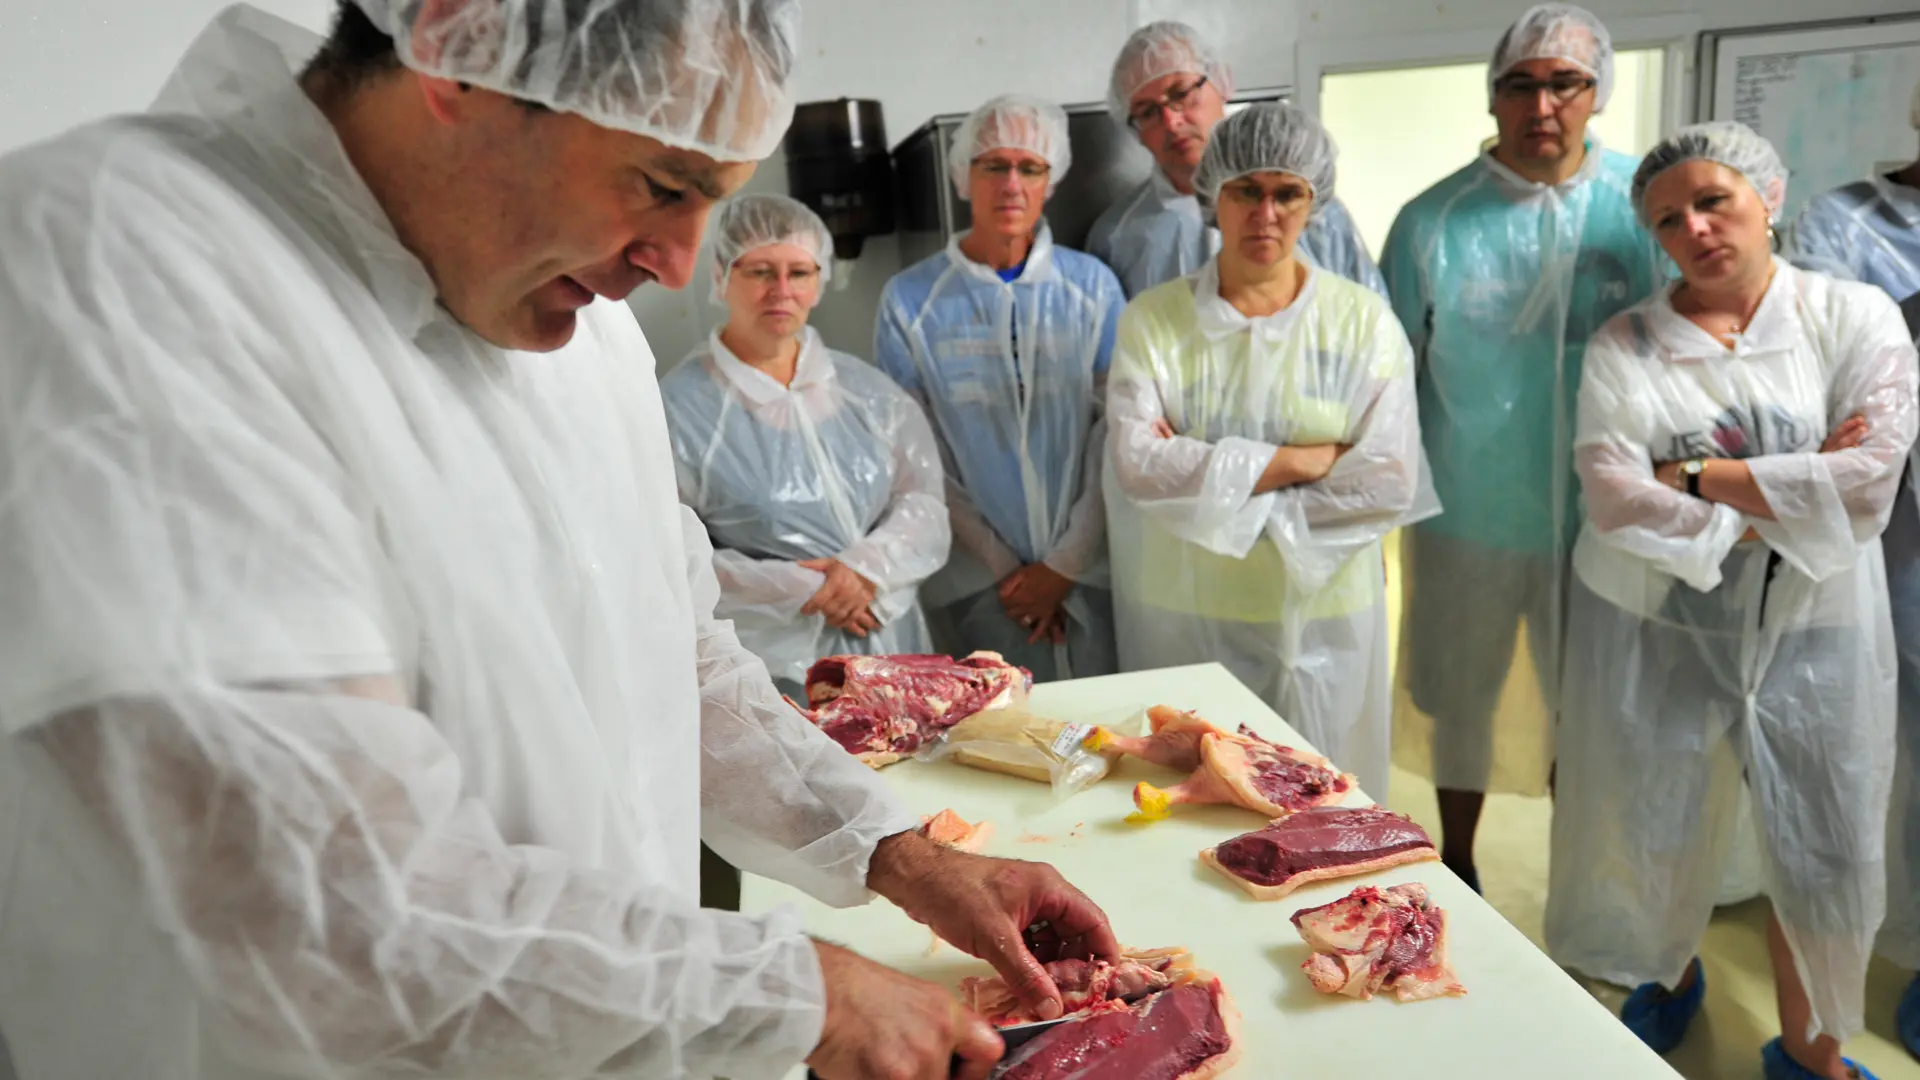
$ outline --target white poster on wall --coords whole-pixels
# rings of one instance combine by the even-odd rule
[[[1909,107],[1920,72],[1920,19],[1846,27],[1725,36],[1716,43],[1711,118],[1743,122],[1770,140],[1790,169],[1788,201],[1783,218],[1790,221],[1809,198],[1827,190],[1913,161],[1916,145]]]

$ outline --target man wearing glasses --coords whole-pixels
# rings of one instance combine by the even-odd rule
[[[1043,681],[1112,673],[1116,667],[1099,450],[1104,444],[1105,380],[1124,296],[1111,270],[1087,254],[1055,246],[1042,209],[1071,164],[1066,113],[1053,103],[1009,94],[983,103],[956,132],[950,150],[950,181],[971,207],[971,227],[934,255],[897,274],[882,291],[876,327],[875,363],[924,406],[941,448],[953,545],[948,565],[922,585],[921,594],[941,649],[994,650]]]
[[[1414,346],[1422,433],[1444,514],[1413,527],[1404,546],[1408,593],[1401,643],[1396,741],[1405,765],[1423,765],[1429,750],[1444,834],[1442,859],[1477,889],[1472,841],[1487,790],[1545,794],[1550,775],[1568,564],[1579,523],[1578,492],[1571,457],[1581,360],[1588,337],[1610,316],[1647,296],[1666,276],[1667,261],[1636,221],[1628,193],[1636,161],[1602,149],[1586,125],[1608,100],[1614,55],[1607,31],[1593,15],[1578,7],[1548,3],[1530,9],[1500,39],[1490,69],[1490,109],[1499,130],[1495,147],[1411,201],[1396,218],[1381,259],[1394,307]],[[1519,630],[1524,625],[1528,664],[1519,663]],[[1531,679],[1508,679],[1530,665]]]
[[[1116,270],[1129,298],[1162,283],[1193,272],[1214,255],[1219,243],[1217,232],[1205,224],[1192,181],[1214,125],[1223,118],[1233,87],[1231,71],[1218,53],[1185,24],[1167,21],[1146,24],[1128,38],[1112,68],[1108,105],[1115,120],[1130,128],[1155,159],[1156,169],[1135,191],[1121,198],[1100,216],[1089,235],[1088,250]],[[1344,206],[1336,198],[1318,206],[1298,244],[1308,261],[1385,294],[1385,283]]]

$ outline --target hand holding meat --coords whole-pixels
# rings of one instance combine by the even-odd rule
[[[876,848],[868,885],[954,946],[992,965],[1031,1014],[1047,1019],[1062,1015],[1062,995],[1043,965],[1061,959],[1118,959],[1120,950],[1104,912],[1045,864],[987,858],[941,847],[915,832],[889,837]]]
[[[950,1076],[984,1080],[1003,1053],[1002,1042],[990,1023],[965,1007],[945,988],[901,974],[834,945],[816,943],[827,999],[827,1014],[820,1041],[806,1063],[822,1080],[946,1080]],[[952,1067],[957,1057],[962,1065],[956,1073]]]
[[[880,626],[869,610],[878,592],[874,584],[835,559],[823,558],[799,561],[796,565],[823,573],[827,581],[801,609],[801,615],[821,614],[829,624],[860,637]]]

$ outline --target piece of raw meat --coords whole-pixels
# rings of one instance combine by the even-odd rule
[[[1256,900],[1274,900],[1313,882],[1367,873],[1412,862],[1439,858],[1430,836],[1410,819],[1378,807],[1320,807],[1298,812],[1199,853],[1202,862],[1222,873]]]
[[[943,730],[983,711],[1023,704],[1033,681],[1027,670],[1007,663],[998,653],[980,651],[958,660],[943,655],[831,656],[816,662],[807,673],[807,693],[811,709],[793,705],[833,740],[872,767],[879,768],[914,753]]]
[[[930,839],[945,846],[972,853],[979,853],[992,835],[992,824],[984,820],[976,824],[970,824],[949,808],[934,815],[923,818],[920,831]]]
[[[1403,1002],[1466,993],[1447,961],[1446,914],[1432,904],[1424,884],[1405,884],[1384,889],[1364,885],[1336,902],[1295,912],[1291,920],[1314,954],[1301,967],[1318,991],[1366,1000],[1380,990],[1390,990]]]
[[[1238,1060],[1240,1017],[1219,978],[1193,967],[1185,949],[1126,952],[1121,963],[1067,961],[1046,965],[1068,1000],[1070,1019],[1015,1049],[995,1070],[995,1080],[1213,1080]],[[1012,996],[999,979],[968,979],[961,989],[970,1006],[1002,1026],[1031,1020],[1006,1007]]]
[[[1129,821],[1155,821],[1167,817],[1172,806],[1182,804],[1232,804],[1275,818],[1317,806],[1336,803],[1355,787],[1355,777],[1337,772],[1327,759],[1267,741],[1243,726],[1238,734],[1209,733],[1200,737],[1200,765],[1184,783],[1163,790],[1145,782],[1136,785],[1134,800],[1138,810]]]
[[[1063,1013],[1072,1013],[1167,988],[1191,977],[1192,957],[1184,948],[1124,951],[1118,963],[1101,960],[1064,959],[1043,965],[1062,995]],[[997,1026],[1028,1023],[1041,1019],[1025,1012],[1006,982],[997,976],[967,978],[961,982],[961,997],[968,1007]]]
[[[1165,705],[1157,705],[1148,709],[1149,735],[1131,737],[1116,734],[1106,728],[1096,728],[1084,745],[1091,750],[1102,751],[1110,749],[1183,772],[1191,772],[1201,764],[1200,742],[1203,736],[1231,734],[1200,718],[1197,713],[1179,710]]]

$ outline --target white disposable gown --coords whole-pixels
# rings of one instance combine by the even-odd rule
[[[1168,281],[1193,274],[1217,253],[1220,243],[1218,230],[1206,224],[1197,196],[1180,193],[1158,168],[1133,191],[1114,203],[1097,219],[1087,240],[1088,251],[1114,269],[1129,299]],[[1386,296],[1386,284],[1345,206],[1336,198],[1329,199],[1310,220],[1299,241],[1296,254],[1311,265],[1330,270]]]
[[[156,115],[95,124],[0,161],[0,560],[0,1024],[22,1080],[379,1077],[783,1077],[818,1041],[824,999],[813,948],[791,910],[754,918],[697,907],[699,843],[841,906],[864,901],[866,863],[878,839],[916,824],[872,774],[789,710],[723,620],[704,529],[676,499],[672,455],[648,346],[625,304],[590,305],[566,348],[543,356],[499,351],[453,322],[273,40],[310,53],[313,37],[244,7],[223,14],[184,59]]]
[[[1115,329],[1124,300],[1112,271],[1086,254],[1056,247],[1043,223],[1022,271],[1011,283],[966,256],[956,235],[946,250],[900,272],[884,288],[876,324],[876,364],[924,405],[941,448],[954,543],[948,566],[928,582],[926,603],[945,608],[964,648],[997,650],[1044,680],[1110,673],[1114,668],[1105,520],[1098,473],[1105,436],[1104,391]],[[1029,645],[1029,632],[1003,613],[996,584],[1019,567],[1040,562],[1077,584],[1065,602],[1069,636],[1065,645]]]
[[[1575,554],[1546,932],[1549,950],[1560,963],[1618,984],[1677,983],[1708,926],[1745,773],[1763,851],[1764,879],[1813,1004],[1812,1031],[1845,1039],[1861,1030],[1866,967],[1885,907],[1885,842],[1895,720],[1895,659],[1879,539],[1916,431],[1916,350],[1893,303],[1877,289],[1794,269],[1777,259],[1775,278],[1747,331],[1730,350],[1673,310],[1664,292],[1608,323],[1587,351],[1576,454],[1590,515]],[[1699,457],[1744,459],[1777,519],[1764,520],[1675,490],[1653,478],[1655,464]],[[1829,430],[1857,413],[1871,426],[1863,446],[1821,454]]]
[[[1902,305],[1911,334],[1920,323],[1920,191],[1879,176],[1822,193],[1808,202],[1794,229],[1795,247],[1808,263],[1880,287]],[[1899,737],[1895,789],[1889,825],[1889,897],[1920,898],[1920,501],[1916,491],[1916,471],[1910,466],[1883,540],[1900,673]],[[1879,939],[1880,951],[1906,968],[1920,968],[1920,899],[1890,905]]]
[[[937,445],[921,409],[892,380],[859,359],[829,349],[810,326],[804,332],[793,381],[787,386],[737,358],[714,333],[707,345],[660,380],[682,498],[701,518],[713,543],[721,596],[714,615],[731,620],[740,639],[781,680],[804,687],[806,669],[819,657],[838,654],[927,653],[933,648],[916,593],[921,582],[946,562],[950,538]],[[824,584],[825,574],[797,563],[815,558],[835,558],[876,585],[872,611],[882,627],[860,638],[799,611]]]
[[[1438,512],[1421,448],[1409,345],[1383,298],[1337,275],[1313,270],[1292,306],[1270,317],[1248,318],[1220,298],[1217,259],[1196,275],[1151,290],[1130,304],[1122,320],[1109,387],[1110,460],[1106,480],[1118,644],[1123,670],[1219,660],[1338,765],[1357,774],[1370,797],[1387,798],[1391,705],[1382,540],[1391,529]],[[1255,494],[1257,481],[1279,447],[1320,443],[1352,445],[1321,481]],[[1162,439],[1151,430],[1164,419],[1176,436]]]
[[[1392,302],[1415,352],[1422,435],[1443,513],[1408,531],[1401,540],[1406,598],[1397,671],[1395,752],[1400,764],[1447,789],[1545,794],[1553,753],[1551,735],[1557,699],[1567,565],[1581,519],[1571,453],[1575,400],[1586,341],[1609,317],[1651,294],[1671,265],[1637,220],[1629,194],[1636,161],[1601,148],[1590,136],[1583,165],[1558,185],[1537,184],[1504,167],[1489,152],[1412,200],[1396,218],[1381,258]]]

